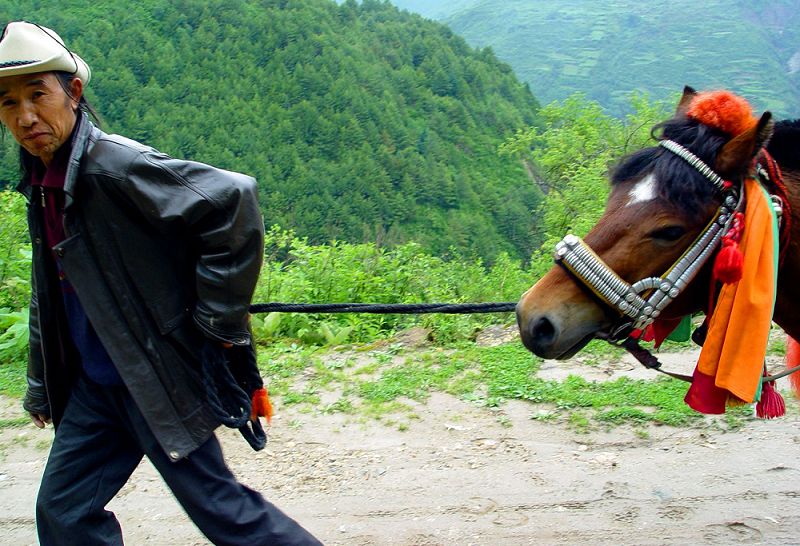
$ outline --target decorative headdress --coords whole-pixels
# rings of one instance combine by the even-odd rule
[[[746,194],[747,204],[745,212],[735,212],[714,264],[713,275],[724,284],[709,319],[708,332],[694,375],[694,380],[684,400],[693,408],[704,413],[722,413],[727,403],[758,401],[757,414],[768,418],[784,414],[783,400],[764,376],[764,359],[774,305],[777,270],[777,222],[769,196],[754,177],[746,177],[740,191]],[[733,139],[754,128],[758,122],[746,100],[726,90],[698,93],[690,102],[686,111],[688,117],[722,132]]]
[[[686,112],[687,116],[703,124],[714,128],[734,138],[752,128],[757,124],[757,118],[753,115],[751,106],[745,99],[726,90],[718,90],[698,93],[691,101]],[[744,216],[741,212],[735,212],[733,220],[727,233],[723,236],[721,248],[715,259],[714,268],[714,274],[717,279],[727,284],[738,282],[742,275],[743,258],[739,245],[742,237]]]
[[[751,106],[745,99],[725,90],[719,90],[699,93],[690,101],[686,116],[703,124],[717,129],[734,138],[757,124],[757,118],[753,115]]]

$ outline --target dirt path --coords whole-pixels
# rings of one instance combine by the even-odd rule
[[[267,449],[254,454],[236,434],[226,430],[220,433],[229,462],[238,476],[309,528],[328,545],[413,545],[666,544],[798,544],[797,522],[800,517],[800,418],[797,411],[777,421],[749,421],[739,430],[727,431],[716,420],[701,428],[624,428],[580,434],[562,426],[530,419],[536,408],[523,402],[506,403],[498,410],[483,409],[446,395],[433,395],[404,432],[375,423],[351,423],[340,415],[313,415],[283,410],[276,418]],[[0,544],[16,545],[35,544],[33,504],[51,433],[28,427],[5,429],[0,434]],[[149,463],[144,462],[111,506],[122,522],[127,544],[170,545],[208,544],[182,512]],[[19,416],[16,401],[0,399],[0,418]],[[595,368],[586,373],[614,375]]]

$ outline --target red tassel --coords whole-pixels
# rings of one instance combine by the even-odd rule
[[[762,391],[760,399],[756,406],[756,413],[759,418],[766,419],[771,419],[785,415],[785,403],[781,395],[773,386],[771,382],[764,381],[762,387]]]
[[[742,237],[744,225],[744,215],[740,212],[735,212],[732,219],[729,229],[722,239],[722,247],[716,256],[713,271],[714,277],[725,284],[730,284],[738,282],[741,278],[743,273],[743,256],[738,244]]]
[[[722,248],[718,253],[716,257],[713,269],[714,276],[722,282],[726,284],[736,283],[741,279],[743,271],[743,256],[737,244],[729,239],[724,239]]]
[[[259,416],[265,417],[268,424],[271,424],[271,419],[273,415],[273,409],[269,397],[268,392],[266,388],[261,388],[253,392],[252,399],[251,421],[256,421]]]

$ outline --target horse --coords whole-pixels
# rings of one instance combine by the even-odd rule
[[[648,288],[643,297],[658,291],[658,279],[684,256],[711,221],[725,205],[725,193],[709,180],[741,182],[747,176],[753,176],[754,166],[765,148],[783,172],[785,216],[773,319],[791,338],[800,339],[800,234],[800,120],[775,122],[767,111],[745,131],[734,136],[716,127],[689,117],[686,112],[699,93],[687,85],[673,117],[655,126],[651,133],[658,143],[623,158],[611,173],[611,189],[604,214],[578,246],[576,237],[564,239],[573,246],[560,244],[555,266],[522,295],[516,307],[517,321],[523,346],[541,358],[569,359],[593,339],[618,339],[629,334],[633,327],[649,324],[653,319],[630,318],[623,312],[628,304],[612,293],[598,296],[597,286],[581,278],[580,262],[573,268],[565,267],[563,254],[581,250],[586,261],[606,266],[585,271],[585,277],[599,276],[618,288]],[[691,275],[687,285],[657,313],[661,319],[674,319],[705,310],[714,290],[711,259]],[[706,250],[707,255],[718,251],[720,246],[718,237]],[[628,292],[627,298],[641,303],[640,295]],[[642,279],[657,279],[639,287],[635,284]],[[678,145],[670,150],[670,142]]]

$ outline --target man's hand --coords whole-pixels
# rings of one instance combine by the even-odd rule
[[[33,422],[35,426],[41,429],[45,428],[48,423],[49,425],[52,421],[50,417],[46,415],[40,414],[35,414],[31,413],[30,415]]]

